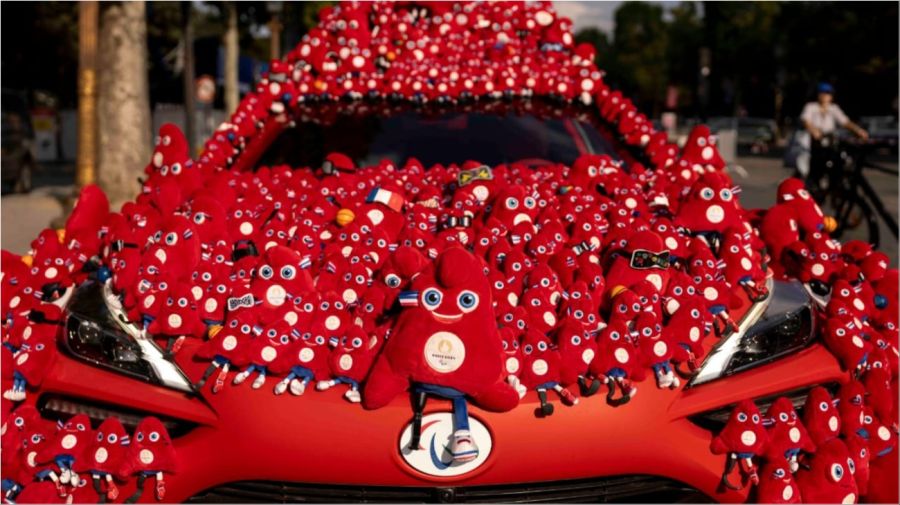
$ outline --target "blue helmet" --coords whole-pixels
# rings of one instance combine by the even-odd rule
[[[833,86],[829,83],[825,82],[820,82],[817,86],[817,93],[822,94],[820,93],[834,94],[835,91]]]

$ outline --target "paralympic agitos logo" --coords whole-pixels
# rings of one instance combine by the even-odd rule
[[[469,420],[471,433],[479,449],[479,454],[474,460],[463,463],[454,462],[449,450],[452,434],[454,430],[451,412],[439,412],[425,415],[422,421],[422,426],[420,446],[417,450],[412,450],[409,445],[412,434],[411,424],[407,425],[400,436],[399,447],[402,458],[409,466],[422,473],[437,477],[450,477],[462,475],[473,471],[481,466],[488,458],[492,450],[492,439],[487,427],[475,418],[470,416]]]

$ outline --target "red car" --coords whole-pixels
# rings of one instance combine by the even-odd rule
[[[799,408],[816,385],[834,395],[850,376],[818,335],[819,314],[828,305],[827,294],[763,268],[763,279],[748,290],[734,284],[730,316],[716,312],[722,338],[706,338],[694,371],[648,368],[658,379],[640,382],[613,406],[614,380],[609,380],[610,395],[584,395],[573,408],[548,408],[546,386],[523,394],[517,407],[501,413],[470,405],[466,444],[476,450],[459,452],[457,402],[433,397],[426,405],[417,388],[372,410],[360,407],[357,381],[323,391],[270,390],[287,373],[265,382],[265,365],[235,367],[224,385],[196,384],[225,363],[200,348],[217,339],[226,347],[222,320],[202,326],[195,338],[179,330],[184,322],[216,311],[217,305],[192,304],[175,289],[156,300],[138,290],[142,309],[115,286],[124,267],[81,260],[85,266],[70,272],[77,283],[43,283],[36,296],[65,308],[57,356],[36,386],[23,375],[4,376],[7,420],[35,407],[42,418],[67,421],[51,438],[71,450],[72,416],[87,415],[91,429],[114,417],[132,434],[126,470],[115,475],[94,471],[93,488],[114,500],[190,502],[440,502],[485,501],[742,502],[755,497],[752,485],[737,489],[723,475],[739,454],[713,454],[710,441],[724,429],[734,406],[751,399],[762,412],[782,396]],[[448,44],[458,40],[457,26],[504,32],[484,50],[502,67],[515,37],[541,49],[550,65],[559,58],[584,60],[585,75],[559,80],[548,70],[541,83],[514,80],[505,91],[484,80],[454,91],[440,90],[440,78],[412,73],[408,80],[387,71],[379,89],[362,78],[396,60],[402,44],[380,48],[376,31],[367,33],[375,53],[355,56],[356,44],[322,50],[308,41],[327,32],[355,29],[371,20],[348,5],[322,12],[323,24],[283,63],[277,61],[259,90],[244,100],[258,120],[224,126],[197,165],[220,164],[236,173],[284,165],[321,180],[343,170],[418,160],[422,167],[481,162],[464,176],[490,180],[490,167],[508,165],[541,171],[566,170],[586,155],[609,155],[611,171],[639,177],[638,163],[652,166],[645,149],[650,133],[626,136],[621,123],[631,120],[609,110],[623,98],[591,95],[593,55],[572,50],[571,24],[540,3],[520,19],[494,27],[482,17],[488,8],[503,13],[504,5],[438,4],[427,8],[378,5],[385,17],[400,15],[389,36],[415,33],[408,51],[425,53],[414,40],[430,40],[416,30],[444,19]],[[187,263],[189,254],[173,246],[196,238],[197,229],[185,225],[176,233],[143,238],[144,247],[121,239],[108,244],[105,256],[139,248],[142,271]],[[5,494],[55,499],[56,470],[72,485],[75,502],[92,494],[83,469],[64,452],[35,458],[50,467],[37,473],[50,495],[29,494],[4,480]],[[245,257],[279,252],[259,243],[229,243],[234,269],[220,276],[238,282],[275,275],[269,265],[244,272],[238,264]],[[893,464],[873,467],[867,499],[896,501],[896,449],[878,456]],[[453,338],[425,350],[432,367],[456,370]],[[147,172],[153,178],[164,168],[179,177],[188,166],[156,158],[177,136],[165,132]],[[280,290],[226,298],[229,312],[293,294]],[[665,253],[641,249],[631,252],[644,270],[669,267],[669,242]],[[229,191],[206,181],[182,179],[175,185],[190,189],[195,204],[205,192]],[[166,183],[156,178],[139,197],[166,206]],[[330,304],[354,303],[353,275],[347,276]],[[400,293],[395,308],[432,303],[426,289],[420,298]],[[479,300],[475,293],[462,292],[458,304],[463,313]],[[464,185],[462,173],[452,172],[439,190]],[[356,218],[344,208],[328,219],[342,226]],[[717,203],[704,212],[711,222],[720,222],[725,211]],[[290,92],[283,92],[290,71],[301,73]],[[536,358],[530,368],[542,376],[550,365]],[[338,267],[321,261],[317,281]],[[634,209],[634,194],[620,194],[623,208]],[[359,67],[340,78],[332,72],[344,64]],[[571,288],[556,303],[577,305]],[[7,342],[14,351],[18,374],[23,348]],[[216,216],[194,211],[190,216],[202,223]],[[281,276],[295,281],[302,262]],[[151,219],[140,214],[131,217],[140,229]],[[292,235],[301,223],[290,221],[281,231]],[[234,321],[249,334],[257,330],[251,322]],[[167,302],[166,317],[148,309]],[[586,234],[578,253],[595,247]],[[555,328],[557,320],[545,311],[542,322]],[[722,201],[732,201],[732,188],[721,188]],[[609,286],[609,299],[616,299],[623,286]],[[626,223],[601,233],[628,233]],[[703,144],[699,150],[705,160],[715,147]],[[36,324],[57,321],[46,315],[29,320]],[[35,266],[46,278],[55,265]],[[564,185],[552,189],[562,196],[573,189]],[[283,210],[274,206],[264,227]],[[116,223],[111,217],[103,233],[112,233]],[[373,193],[389,206],[393,196]],[[338,193],[323,192],[322,199],[331,202]],[[459,316],[435,314],[441,323]],[[343,324],[337,315],[323,324]],[[492,338],[494,328],[484,328],[485,339]],[[144,483],[157,479],[155,493]],[[387,333],[385,346],[400,335]],[[249,182],[235,176],[232,187]],[[510,243],[523,239],[511,230]],[[539,331],[534,346],[545,346]],[[467,219],[453,214],[454,225]],[[167,445],[165,454],[151,444]],[[516,214],[510,228],[522,223]],[[177,250],[177,262],[166,261]]]
[[[85,412],[98,420],[114,414],[130,425],[148,413],[165,421],[180,460],[178,473],[168,478],[168,501],[480,501],[485,500],[744,501],[747,493],[719,489],[723,460],[709,451],[709,437],[723,425],[731,404],[754,397],[762,410],[771,399],[786,394],[799,406],[812,385],[836,385],[844,377],[834,357],[814,339],[810,297],[798,283],[774,282],[771,297],[754,305],[747,300],[733,315],[742,329],[717,345],[692,381],[674,393],[647,386],[624,408],[610,408],[601,397],[584,398],[577,408],[560,410],[552,420],[535,417],[537,397],[530,392],[515,411],[499,414],[473,409],[472,418],[481,453],[476,461],[454,466],[443,444],[451,429],[447,402],[432,401],[425,412],[422,438],[431,445],[424,451],[407,451],[411,409],[405,397],[375,412],[348,405],[336,390],[285,398],[244,388],[231,388],[219,394],[185,392],[207,365],[191,359],[193,343],[179,353],[176,370],[129,356],[122,331],[104,309],[102,294],[97,286],[76,292],[69,305],[67,351],[57,361],[35,400],[41,410],[55,417]],[[361,134],[352,124],[368,120],[369,143],[356,143],[358,159],[379,159],[397,147],[399,139],[422,139],[404,143],[397,159],[414,156],[427,163],[449,154],[451,160],[476,159],[500,162],[509,151],[519,158],[569,163],[582,152],[604,152],[619,156],[615,139],[591,123],[585,109],[550,106],[548,117],[517,111],[511,102],[500,113],[446,109],[435,115],[414,109],[386,119],[348,114],[327,127],[313,123],[314,116],[281,134],[264,131],[244,155],[258,152],[263,160],[289,161],[295,166],[320,164],[324,152]],[[97,338],[82,328],[92,322],[115,337]],[[449,141],[471,152],[440,153]],[[257,161],[249,157],[238,162],[250,168]],[[309,146],[322,145],[320,152],[310,152]]]

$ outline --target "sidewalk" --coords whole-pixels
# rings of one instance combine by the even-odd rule
[[[70,185],[52,185],[35,188],[30,194],[5,194],[0,199],[0,215],[2,215],[2,224],[0,242],[2,248],[17,254],[25,254],[30,248],[30,243],[39,233],[43,229],[50,226],[52,222],[61,217],[63,212],[63,202],[73,194],[74,186]]]

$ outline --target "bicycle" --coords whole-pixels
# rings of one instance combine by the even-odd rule
[[[834,217],[838,227],[830,234],[835,238],[840,238],[846,232],[864,226],[869,241],[876,249],[880,244],[881,233],[879,218],[884,222],[894,238],[898,239],[898,225],[895,215],[886,209],[884,204],[864,173],[867,168],[898,176],[898,171],[877,165],[869,161],[869,156],[879,144],[869,141],[855,141],[841,140],[831,133],[814,142],[810,176],[807,180],[809,189],[815,199],[822,204],[824,211]],[[812,166],[814,161],[819,167]]]

